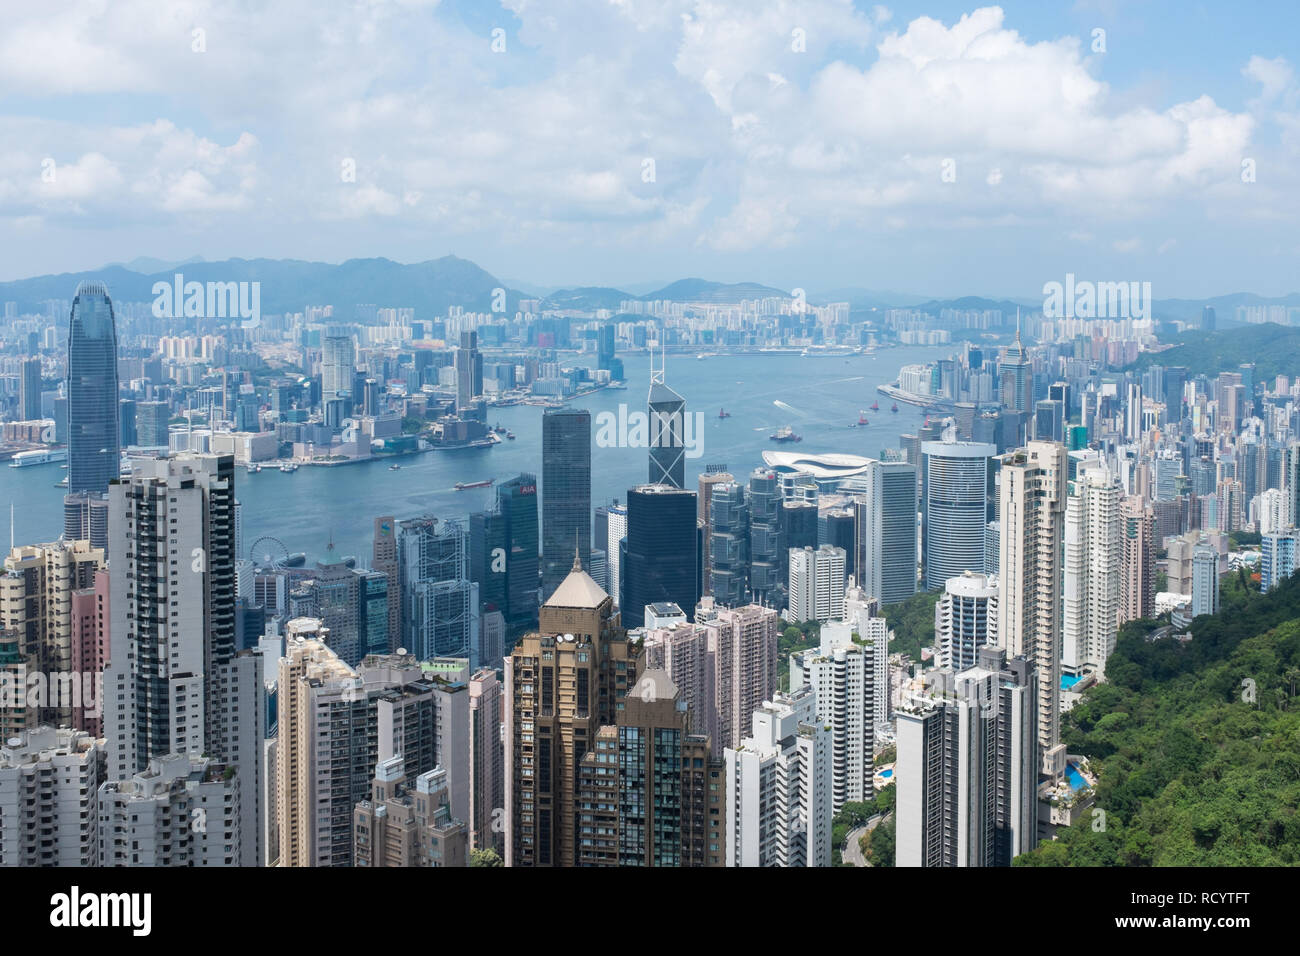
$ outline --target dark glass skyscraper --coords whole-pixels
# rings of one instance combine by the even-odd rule
[[[586,409],[547,409],[543,416],[542,533],[543,601],[551,595],[572,569],[575,545],[578,549],[583,566],[589,566],[591,542],[591,415]]]
[[[110,481],[118,476],[120,465],[118,384],[115,322],[113,308],[106,286],[99,282],[83,282],[78,286],[71,310],[67,357],[68,440],[68,493],[88,492],[106,495]]]
[[[725,607],[739,607],[747,602],[749,575],[749,514],[744,486],[733,481],[714,486],[709,500],[710,518],[710,540],[708,552],[711,565],[709,579],[711,593],[716,603]]]
[[[537,477],[532,474],[522,474],[498,486],[495,508],[471,516],[471,578],[479,583],[481,604],[484,610],[499,610],[505,619],[508,633],[515,634],[536,626],[538,616],[539,550],[537,503]]]
[[[642,485],[629,491],[627,510],[628,527],[620,562],[620,574],[624,599],[620,606],[623,627],[630,628],[643,626],[645,605],[659,602],[673,602],[691,617],[699,598],[698,545],[695,493],[663,484]]]

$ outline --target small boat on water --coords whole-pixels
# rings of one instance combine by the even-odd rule
[[[509,440],[515,440],[516,436],[513,432],[506,432],[506,438]]]
[[[895,413],[899,412],[899,408],[896,402],[891,406],[891,412]]]
[[[400,470],[402,465],[394,463],[389,466],[389,470],[392,471]]]
[[[865,426],[869,424],[866,414],[865,410],[860,410],[860,415],[856,425]]]
[[[299,465],[297,463],[289,462],[280,463],[279,470],[283,473],[292,473],[298,470]]]
[[[770,436],[770,440],[783,443],[792,442],[798,442],[802,441],[802,437],[794,433],[792,427],[788,426],[781,426],[775,433]]]
[[[879,411],[879,405],[878,400],[873,402],[871,406],[870,405],[870,410],[874,412]]]
[[[725,419],[731,417],[731,413],[727,412],[724,407],[719,411],[718,418],[721,419]]]

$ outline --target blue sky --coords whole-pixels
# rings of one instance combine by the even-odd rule
[[[0,279],[78,270],[135,257],[281,257],[333,261],[377,255],[412,262],[455,252],[502,277],[540,285],[629,285],[693,275],[821,290],[852,286],[927,294],[1033,296],[1069,271],[1088,279],[1151,281],[1156,298],[1293,291],[1300,246],[1300,84],[1296,76],[1297,4],[1132,2],[856,4],[841,0],[371,0],[348,4],[175,2],[89,1],[6,10],[0,54]]]

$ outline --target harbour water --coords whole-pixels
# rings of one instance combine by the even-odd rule
[[[800,357],[797,353],[669,357],[665,382],[686,399],[688,413],[704,412],[700,456],[685,459],[688,488],[709,464],[723,464],[742,481],[761,463],[764,449],[879,456],[882,448],[898,448],[901,433],[915,433],[925,418],[923,410],[901,403],[896,414],[876,387],[896,380],[900,365],[933,361],[953,353],[954,346],[885,348],[874,354]],[[380,515],[460,517],[488,506],[496,495],[493,486],[456,491],[455,482],[500,481],[524,471],[536,473],[541,484],[541,407],[521,406],[489,409],[489,424],[501,423],[517,437],[491,448],[438,451],[400,458],[401,469],[390,470],[391,458],[333,467],[303,466],[290,475],[269,467],[254,475],[236,468],[236,493],[242,508],[243,547],[246,554],[259,536],[274,536],[290,552],[306,552],[309,562],[325,557],[331,538],[336,556],[355,555],[363,566],[370,560],[373,517]],[[570,403],[593,414],[593,506],[624,498],[628,488],[648,480],[646,448],[596,447],[595,417],[603,410],[617,414],[621,403],[631,411],[645,411],[649,362],[645,355],[625,355],[627,390],[605,389]],[[62,490],[55,485],[65,474],[56,463],[22,468],[0,467],[0,503],[14,502],[13,537],[18,544],[55,540],[62,530]],[[804,440],[781,445],[768,439],[780,426],[790,426]],[[865,408],[870,425],[851,428]],[[8,521],[9,507],[0,512],[0,526]],[[868,410],[875,400],[882,404],[878,413]],[[731,417],[717,417],[724,407]]]

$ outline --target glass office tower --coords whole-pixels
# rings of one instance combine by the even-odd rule
[[[99,282],[83,282],[78,286],[71,310],[67,357],[68,437],[68,491],[70,495],[85,492],[102,495],[107,493],[109,481],[117,477],[120,469],[119,414],[115,321],[112,303],[105,285]]]

